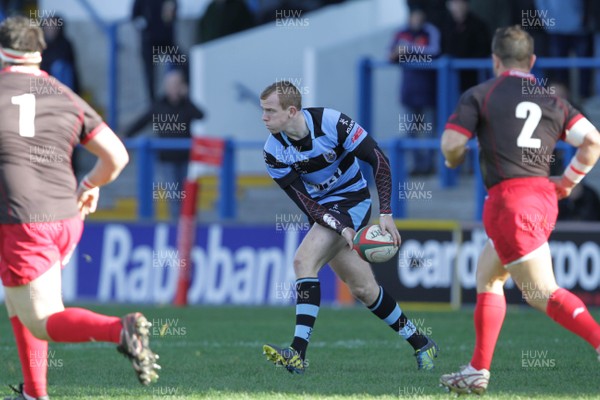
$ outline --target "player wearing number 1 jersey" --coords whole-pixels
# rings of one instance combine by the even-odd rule
[[[530,71],[535,61],[532,37],[519,26],[498,29],[492,42],[493,62],[496,78],[472,88],[463,94],[455,111],[450,117],[442,137],[442,149],[448,167],[455,167],[461,163],[466,151],[465,145],[471,137],[478,137],[481,169],[488,193],[483,212],[483,224],[489,239],[480,256],[477,268],[477,301],[474,316],[476,339],[473,356],[469,364],[457,372],[441,376],[440,383],[449,390],[460,393],[482,393],[487,389],[493,353],[506,311],[506,304],[503,291],[504,281],[511,276],[530,305],[547,314],[556,322],[584,339],[600,354],[600,328],[580,299],[568,291],[558,287],[554,277],[548,239],[557,219],[557,198],[567,197],[573,188],[596,163],[600,154],[600,135],[593,125],[565,100],[557,97],[538,85]],[[549,178],[550,163],[557,140],[564,140],[579,149],[562,176]]]
[[[47,399],[46,376],[48,364],[48,342],[84,342],[99,341],[116,343],[118,350],[130,359],[140,382],[146,385],[157,378],[155,361],[157,357],[148,346],[148,321],[139,313],[133,313],[121,318],[102,315],[80,308],[64,308],[61,295],[61,267],[65,265],[81,237],[85,215],[95,210],[99,194],[99,187],[115,179],[129,160],[123,144],[92,108],[69,89],[40,69],[41,53],[45,46],[42,30],[24,17],[12,17],[0,24],[0,57],[2,64],[0,75],[0,275],[5,293],[5,301],[17,345],[24,382],[16,391],[18,395],[6,399]],[[99,158],[97,163],[78,186],[71,167],[72,149],[79,143]]]

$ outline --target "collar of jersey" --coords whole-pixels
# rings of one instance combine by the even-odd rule
[[[8,72],[12,72],[30,74],[37,76],[47,76],[48,74],[44,71],[37,68],[26,66],[17,66],[14,65],[3,68],[0,72],[4,73]]]
[[[314,127],[312,117],[309,112],[303,109],[301,110],[305,118],[307,126],[308,127],[311,138],[313,140],[315,139],[314,132]],[[288,146],[292,146],[292,144],[287,136],[284,131],[281,131],[280,133],[283,139],[287,144]]]
[[[535,76],[533,74],[524,72],[522,71],[510,69],[511,70],[506,71],[501,74],[501,76],[509,76],[518,77],[522,78],[535,79]]]

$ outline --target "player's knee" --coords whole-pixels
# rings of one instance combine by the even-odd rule
[[[353,296],[364,304],[368,305],[372,304],[378,295],[378,287],[375,288],[370,285],[353,283],[355,284],[350,284],[350,289]]]
[[[317,271],[315,269],[314,265],[303,257],[296,255],[293,262],[294,269],[296,276],[300,278],[303,277],[316,276]]]
[[[540,311],[545,312],[547,307],[548,300],[554,291],[550,289],[548,290],[543,289],[529,290],[523,289],[522,293],[524,300],[532,307]]]
[[[35,316],[27,316],[23,317],[19,316],[19,318],[24,326],[30,331],[32,335],[39,339],[44,340],[49,340],[46,329],[46,318],[39,318]]]

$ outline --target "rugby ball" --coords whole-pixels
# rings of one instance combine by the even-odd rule
[[[389,260],[398,252],[398,246],[394,245],[392,235],[388,233],[383,234],[379,226],[380,225],[369,225],[359,230],[356,234],[353,240],[353,248],[362,259],[370,263],[381,263]]]

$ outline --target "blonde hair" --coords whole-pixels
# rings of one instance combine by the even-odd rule
[[[302,108],[302,97],[300,92],[297,87],[288,81],[282,80],[284,81],[278,81],[266,87],[262,92],[260,96],[260,100],[264,100],[268,97],[273,93],[277,93],[280,105],[284,110],[291,106],[293,106],[299,110]]]

